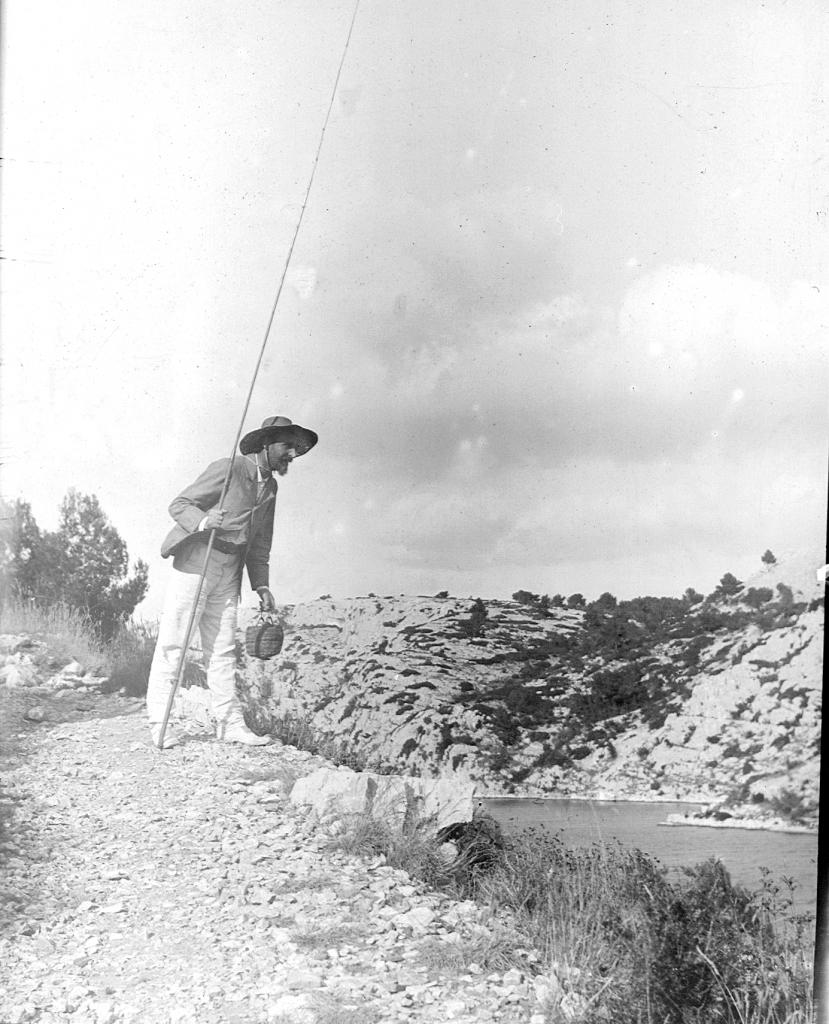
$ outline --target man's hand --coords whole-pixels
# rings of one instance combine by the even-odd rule
[[[275,611],[276,607],[275,601],[273,595],[268,587],[258,587],[257,591],[260,601],[260,612],[265,613]]]
[[[199,525],[200,529],[205,530],[211,530],[220,528],[225,514],[225,509],[213,509],[204,517]]]

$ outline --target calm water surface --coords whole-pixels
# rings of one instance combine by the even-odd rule
[[[761,885],[761,867],[768,868],[776,882],[787,876],[795,880],[795,910],[814,914],[817,892],[817,836],[736,829],[696,827],[660,827],[670,813],[692,813],[699,805],[676,802],[619,802],[517,798],[487,798],[483,802],[486,809],[503,827],[510,830],[529,827],[541,827],[560,834],[562,841],[571,846],[589,845],[599,840],[617,840],[627,846],[635,846],[654,857],[673,872],[684,866],[691,866],[715,855],[722,860],[734,882],[753,890]]]

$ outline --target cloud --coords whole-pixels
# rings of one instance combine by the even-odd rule
[[[646,464],[664,458],[682,459],[715,446],[738,459],[766,447],[812,446],[825,435],[823,359],[820,338],[827,305],[817,290],[798,282],[780,296],[758,281],[704,267],[669,267],[637,280],[624,297],[617,312],[590,309],[579,295],[564,293],[514,313],[510,327],[501,327],[506,311],[497,317],[484,313],[452,342],[431,338],[414,324],[407,336],[402,328],[391,351],[381,346],[363,345],[362,358],[340,366],[343,389],[336,411],[353,422],[361,447],[369,444],[383,471],[423,481],[450,477],[473,464],[482,475],[516,462],[550,468],[588,457]]]
[[[821,291],[802,281],[776,292],[758,280],[695,265],[676,265],[639,276],[614,308],[592,308],[578,292],[553,292],[512,312],[481,311],[451,340],[435,338],[417,322],[400,330],[390,351],[375,339],[350,339],[347,359],[331,348],[331,366],[319,360],[305,391],[314,398],[306,416],[321,436],[315,471],[342,500],[315,528],[329,563],[348,558],[355,577],[364,578],[369,564],[387,590],[407,589],[417,578],[466,580],[510,577],[532,589],[578,589],[576,573],[563,567],[591,563],[593,578],[635,562],[629,591],[666,592],[666,581],[679,572],[686,585],[708,588],[733,563],[733,552],[789,545],[813,534],[825,500],[825,448],[823,362],[820,334],[827,312]],[[336,520],[347,525],[348,555],[329,529]],[[389,306],[374,329],[396,323]]]

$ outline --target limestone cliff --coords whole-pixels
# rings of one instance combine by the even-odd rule
[[[510,601],[485,601],[485,619],[469,600],[449,597],[370,597],[341,600],[321,599],[281,610],[287,638],[280,656],[268,662],[248,661],[241,682],[249,708],[263,722],[288,715],[311,721],[316,732],[363,753],[370,763],[413,774],[458,774],[482,784],[487,792],[639,799],[692,798],[718,805],[723,814],[815,822],[819,756],[823,605],[813,581],[811,589],[786,586],[773,597],[747,601],[745,591],[683,608],[681,601],[664,608],[659,599],[643,599],[643,616],[656,610],[655,626],[611,610],[529,607]],[[776,587],[781,571],[776,568],[759,581]]]

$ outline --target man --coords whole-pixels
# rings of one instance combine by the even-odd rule
[[[259,594],[261,611],[272,611],[276,607],[269,586],[269,563],[277,488],[273,473],[284,477],[294,457],[305,454],[318,442],[317,434],[279,415],[266,419],[261,428],[245,435],[239,444],[243,458],[235,458],[222,507],[218,507],[230,460],[226,458],[214,462],[170,504],[169,511],[176,523],[161,546],[162,557],[173,556],[173,574],[166,597],[148,683],[147,708],[152,740],[157,746],[169,696],[176,674],[185,634],[202,573],[210,532],[216,532],[194,621],[198,625],[218,739],[259,746],[270,741],[246,728],[235,689],[237,605],[240,595],[243,566],[247,567],[251,588]],[[180,737],[168,725],[164,739],[164,748],[178,745]]]

